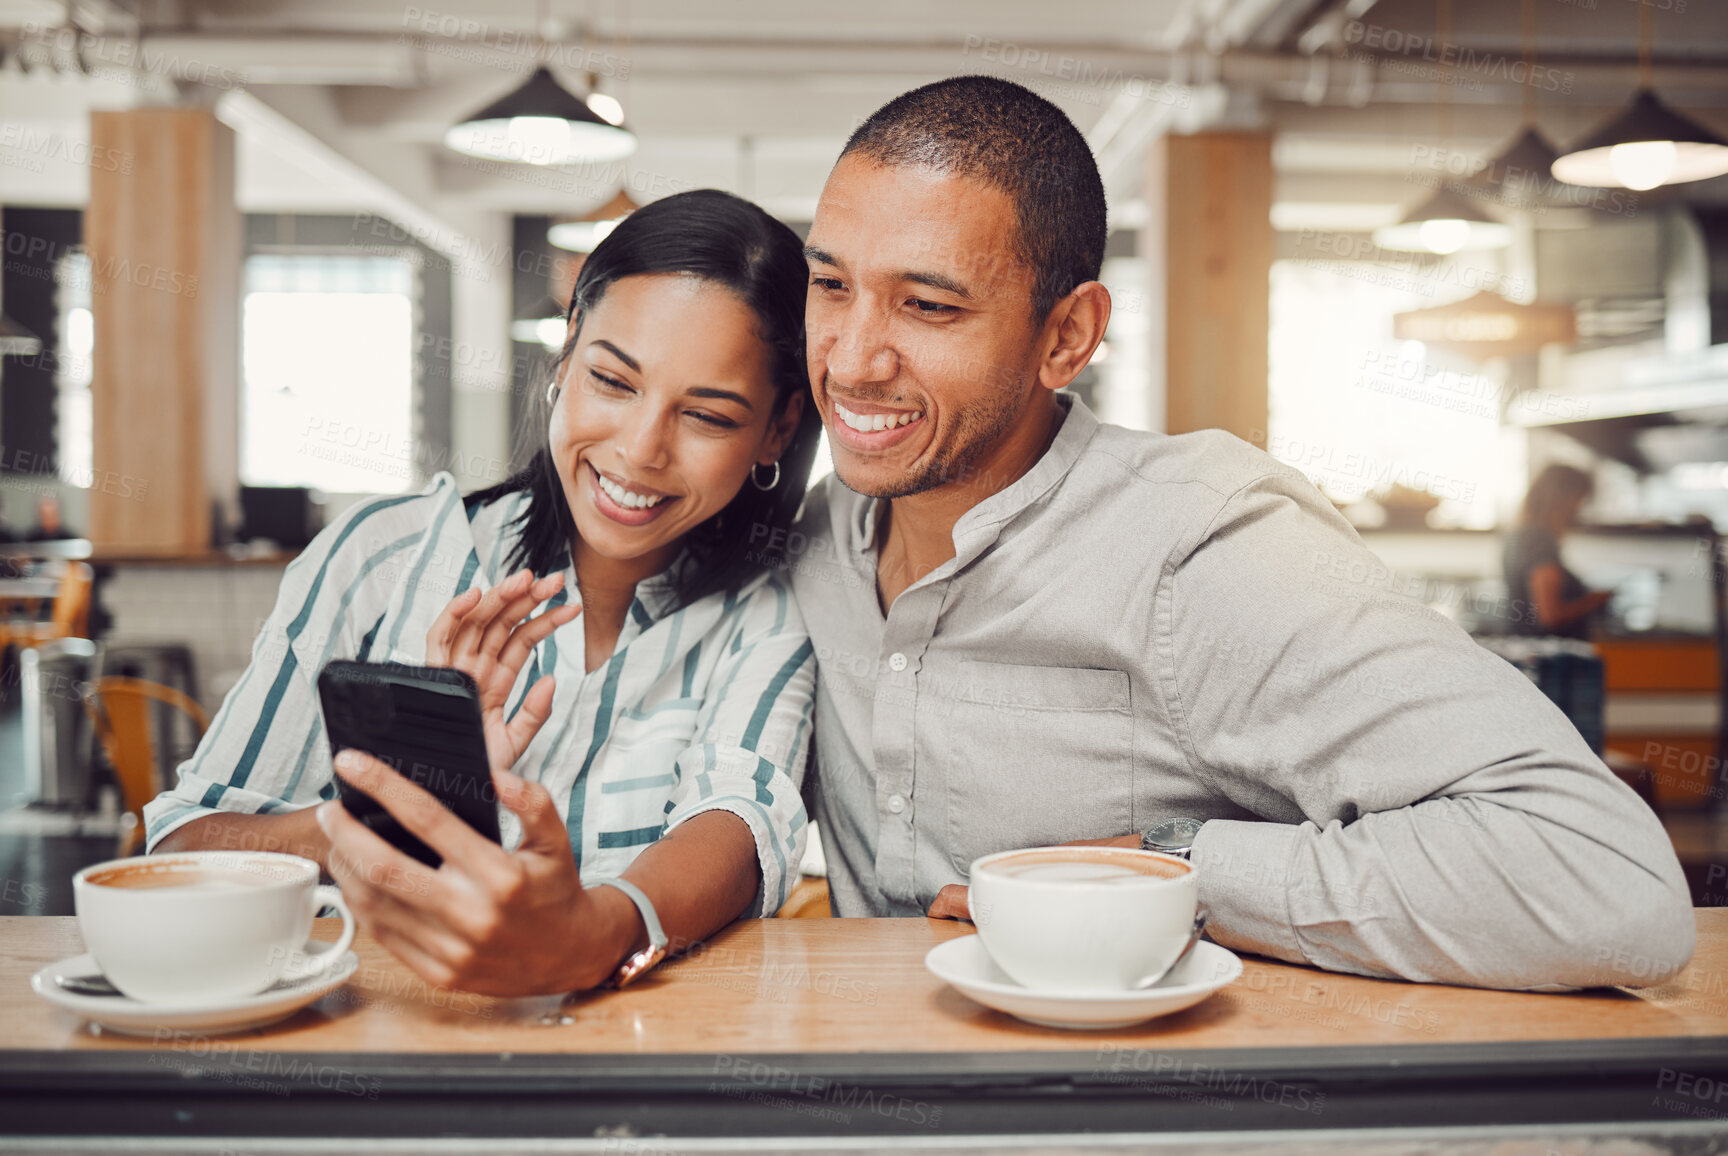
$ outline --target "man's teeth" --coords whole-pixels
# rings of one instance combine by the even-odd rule
[[[924,416],[922,411],[894,414],[881,413],[868,415],[862,415],[851,412],[835,401],[834,409],[837,416],[852,429],[862,432],[871,432],[894,428],[907,424]]]
[[[599,486],[615,503],[624,508],[635,509],[650,508],[665,500],[665,494],[651,497],[635,493],[620,486],[603,475],[596,473]]]

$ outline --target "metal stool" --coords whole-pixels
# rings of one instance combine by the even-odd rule
[[[18,655],[22,696],[22,740],[25,781],[23,802],[55,808],[88,809],[94,802],[89,766],[89,737],[80,700],[97,646],[85,639],[61,639],[24,649]]]

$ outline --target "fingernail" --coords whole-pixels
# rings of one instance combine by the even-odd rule
[[[330,811],[332,807],[339,805],[337,801],[333,800],[318,805],[315,809],[315,819],[321,829],[328,833],[331,816]]]
[[[357,772],[363,767],[358,753],[352,749],[345,749],[336,756],[335,765],[339,770],[350,772]]]

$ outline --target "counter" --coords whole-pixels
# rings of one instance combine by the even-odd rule
[[[428,987],[362,933],[354,941],[362,963],[352,982],[280,1024],[234,1037],[171,1036],[155,1041],[107,1035],[33,997],[27,979],[38,966],[83,950],[73,918],[0,918],[0,1117],[8,1134],[105,1136],[234,1137],[507,1137],[892,1136],[937,1142],[968,1135],[1292,1131],[1461,1125],[1587,1125],[1622,1136],[1728,1118],[1728,1008],[1728,910],[1698,909],[1699,950],[1691,966],[1664,987],[1555,995],[1499,992],[1341,976],[1250,957],[1238,983],[1184,1013],[1118,1031],[1074,1032],[1034,1027],[976,1005],[924,971],[929,947],[972,930],[965,924],[924,920],[747,920],[718,935],[700,955],[667,964],[629,990],[507,1001]],[[335,921],[320,921],[319,937],[335,938]]]

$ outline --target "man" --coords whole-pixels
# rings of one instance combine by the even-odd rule
[[[1171,437],[1105,426],[1062,389],[1087,364],[1106,328],[1111,299],[1097,279],[1106,235],[1103,188],[1084,140],[1058,109],[1018,85],[963,76],[894,99],[855,131],[825,186],[809,238],[808,359],[837,474],[810,495],[791,572],[819,657],[816,801],[838,914],[967,916],[963,884],[972,859],[1001,849],[1076,841],[1191,846],[1212,937],[1227,946],[1341,971],[1513,989],[1661,981],[1689,960],[1695,936],[1687,889],[1662,827],[1531,683],[1440,616],[1389,591],[1385,569],[1303,477],[1241,441],[1216,430]]]

